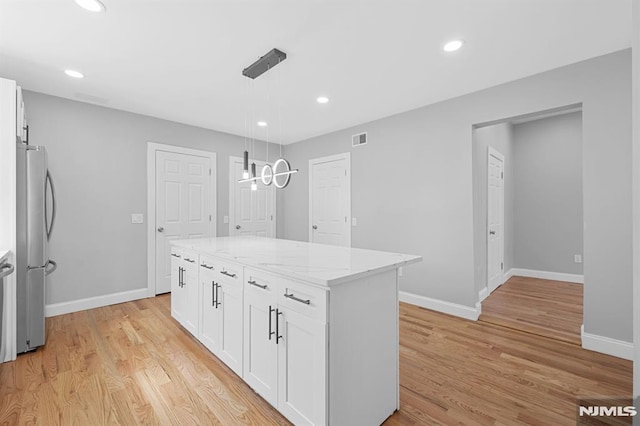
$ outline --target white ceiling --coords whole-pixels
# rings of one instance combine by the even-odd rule
[[[254,117],[250,124],[262,118],[271,123],[267,129],[255,129],[255,137],[289,143],[326,133],[625,48],[631,47],[631,0],[163,0],[103,0],[107,13],[95,14],[80,9],[72,0],[0,0],[0,76],[16,80],[26,89],[217,130],[242,135],[253,104]],[[243,69],[275,46],[288,54],[287,61],[255,80],[250,97],[251,81],[240,74]],[[452,38],[463,38],[467,44],[456,54],[444,54],[440,46]],[[80,81],[65,76],[63,70],[69,68],[81,71],[87,76]],[[314,100],[321,95],[329,96],[331,102],[322,106]],[[280,102],[281,140],[278,129],[278,103]]]

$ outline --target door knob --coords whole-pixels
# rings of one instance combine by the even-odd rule
[[[158,227],[157,230],[159,232],[164,232],[164,228],[162,227]]]
[[[236,225],[235,228],[236,229],[238,230],[241,229],[241,225]]]
[[[313,225],[312,228],[313,230],[317,230],[317,225]]]

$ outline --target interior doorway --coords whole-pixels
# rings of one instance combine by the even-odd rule
[[[580,344],[583,304],[583,204],[582,163],[582,113],[580,104],[568,107],[490,123],[474,128],[474,244],[476,252],[476,286],[479,300],[482,304],[480,320],[497,324],[573,343]]]
[[[230,157],[229,198],[229,236],[235,236],[248,235],[275,238],[276,234],[276,194],[274,185],[266,186],[258,183],[256,191],[251,190],[251,182],[240,183],[244,167],[243,159],[239,157]],[[251,160],[256,164],[257,170],[261,170],[265,163]]]
[[[332,156],[313,159],[309,161],[309,241],[317,243],[351,247],[351,172],[350,153],[345,153]]]
[[[170,245],[172,240],[209,237],[216,237],[216,153],[156,143],[148,143],[147,156],[147,167],[148,177],[147,184],[148,216],[147,220],[148,258],[148,293],[150,297],[171,291],[170,276]],[[132,217],[132,221],[137,220],[144,221],[143,217],[136,218]]]

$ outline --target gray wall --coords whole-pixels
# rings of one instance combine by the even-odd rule
[[[582,264],[574,263],[574,254],[582,255],[583,247],[582,117],[581,111],[514,125],[513,152],[515,196],[513,205],[515,225],[514,246],[514,267],[527,269],[583,275]]]
[[[505,272],[513,267],[514,239],[514,218],[513,213],[514,191],[513,170],[514,166],[512,153],[513,139],[513,129],[510,123],[506,122],[498,124],[476,128],[473,132],[472,155],[473,179],[473,206],[474,228],[474,255],[476,292],[478,292],[487,286],[487,220],[488,148],[492,147],[505,156],[504,170],[505,177],[504,200],[504,268]]]
[[[52,304],[147,287],[147,250],[146,153],[148,141],[217,152],[217,230],[219,236],[228,235],[228,225],[223,223],[223,216],[228,214],[228,172],[229,156],[241,156],[244,149],[244,141],[241,137],[32,92],[25,92],[25,100],[30,128],[31,143],[44,146],[48,149],[50,167],[55,180],[59,208],[55,229],[50,246],[50,256],[58,262],[58,270],[51,275],[47,290],[46,303]],[[145,213],[145,224],[131,225],[131,213]],[[264,156],[264,143],[256,143],[256,153],[260,159]]]
[[[585,332],[626,341],[632,341],[631,179],[631,51],[627,49],[453,99],[286,146],[285,153],[293,165],[302,169],[288,188],[284,202],[284,238],[306,240],[308,233],[308,159],[352,150],[352,212],[359,222],[352,235],[353,246],[418,254],[424,257],[424,262],[407,268],[401,284],[401,290],[473,308],[478,298],[474,267],[472,148],[473,125],[579,103],[583,104],[584,235],[585,315]],[[368,145],[351,149],[350,135],[367,130],[370,141]]]

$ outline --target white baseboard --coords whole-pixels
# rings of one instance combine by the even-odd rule
[[[399,296],[400,301],[415,305],[432,310],[452,315],[471,320],[477,320],[480,314],[480,304],[478,303],[475,308],[467,306],[431,298],[406,292],[400,291]]]
[[[602,353],[629,360],[634,360],[634,347],[633,343],[628,342],[597,335],[584,332],[584,325],[581,325],[582,348]]]
[[[147,297],[147,288],[145,288],[93,297],[55,304],[45,305],[45,316],[50,317],[70,313],[106,306],[141,299]]]
[[[485,287],[481,289],[479,293],[479,302],[481,302],[489,295],[488,288],[489,287]]]
[[[545,271],[525,269],[516,268],[512,268],[505,275],[505,281],[507,280],[506,276],[508,275],[509,277],[516,276],[544,279],[550,280],[570,282],[584,284],[584,275],[562,273]]]
[[[503,274],[503,284],[516,274],[514,274],[514,268],[512,268]]]

